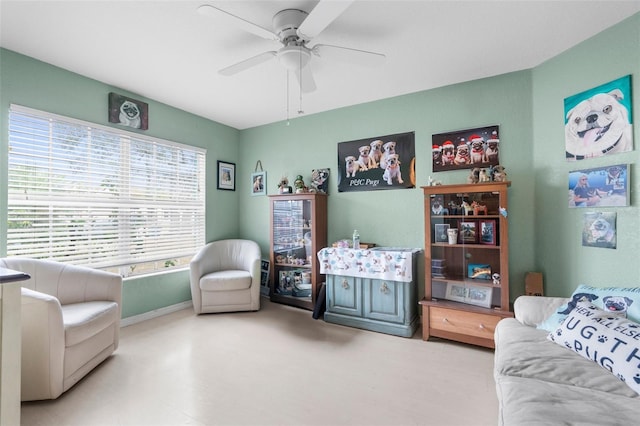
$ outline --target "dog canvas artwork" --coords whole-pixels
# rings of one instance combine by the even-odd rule
[[[148,130],[148,104],[143,102],[132,99],[112,92],[113,93],[109,93],[109,122],[118,124],[137,129],[144,130]]]
[[[629,205],[628,169],[628,165],[624,164],[617,164],[608,166],[589,169],[576,170],[569,172],[568,187],[568,206],[571,208],[594,207],[620,207]]]
[[[631,151],[633,149],[632,130],[631,76],[629,75],[565,99],[565,137],[566,159],[572,161]]]
[[[583,246],[597,247],[615,249],[617,245],[616,238],[616,212],[590,212],[584,214],[583,237]]]
[[[499,165],[499,125],[485,127],[438,134],[432,135],[432,166],[433,172],[475,168],[488,168]],[[493,177],[488,174],[489,182]]]
[[[383,136],[338,143],[338,192],[410,188],[415,187],[415,132],[403,133]]]

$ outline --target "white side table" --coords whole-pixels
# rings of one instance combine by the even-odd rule
[[[21,286],[19,282],[31,278],[28,274],[0,267],[0,425],[20,425],[21,396]]]

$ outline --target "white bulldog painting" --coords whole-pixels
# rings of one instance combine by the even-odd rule
[[[632,129],[631,76],[629,75],[565,99],[565,135],[566,157],[568,161],[588,159],[616,153],[627,152],[633,150]]]

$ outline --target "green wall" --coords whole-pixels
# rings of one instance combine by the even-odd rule
[[[241,131],[240,158],[240,227],[243,237],[257,239],[264,253],[268,253],[269,237],[269,206],[267,197],[250,196],[249,177],[259,159],[267,173],[267,194],[277,194],[277,182],[283,173],[291,179],[301,173],[308,183],[311,169],[329,167],[331,171],[328,207],[328,242],[350,237],[354,229],[359,229],[361,240],[387,246],[424,247],[423,185],[427,184],[429,175],[445,184],[466,182],[468,171],[431,173],[431,134],[496,124],[500,125],[501,162],[505,164],[511,181],[509,214],[511,243],[510,272],[517,293],[522,285],[524,273],[534,267],[533,212],[532,149],[531,71],[523,71],[330,111],[292,120],[288,127],[284,121]],[[346,141],[398,133],[415,130],[416,156],[416,189],[404,189],[338,193],[337,188],[337,143]],[[424,278],[420,276],[420,289],[422,295]],[[420,270],[424,266],[421,258]]]
[[[117,127],[107,121],[108,93],[112,91],[141,100],[149,104],[149,130],[140,133],[207,149],[207,181],[206,206],[207,212],[206,241],[235,236],[239,233],[236,193],[216,190],[216,163],[218,159],[238,163],[239,130],[193,115],[169,106],[64,70],[1,48],[0,53],[0,182],[7,182],[7,113],[10,104],[18,104],[103,125]],[[123,288],[123,317],[132,316],[191,299],[187,270],[141,278],[126,279]],[[6,256],[7,190],[6,185],[0,185],[0,256]]]
[[[532,94],[534,117],[533,141],[535,192],[535,239],[536,268],[544,272],[547,294],[566,296],[580,283],[601,287],[611,285],[640,286],[640,213],[638,193],[640,174],[639,156],[640,148],[640,13],[636,15],[533,69],[533,90]],[[634,151],[576,162],[567,162],[564,158],[564,122],[563,99],[569,96],[629,74],[632,75],[634,138]],[[630,164],[630,207],[589,209],[567,209],[568,171],[622,163]],[[581,246],[582,218],[585,211],[617,211],[617,250]]]
[[[423,247],[423,186],[430,176],[445,183],[466,182],[467,171],[433,173],[431,167],[431,134],[494,124],[500,125],[501,159],[512,183],[509,193],[511,299],[524,292],[524,274],[528,271],[544,272],[546,294],[567,296],[580,283],[595,285],[638,285],[640,262],[635,261],[640,247],[638,193],[640,135],[637,127],[640,105],[640,13],[631,18],[535,68],[531,69],[292,119],[289,126],[282,122],[240,131],[6,50],[0,50],[0,181],[6,181],[7,170],[6,112],[11,102],[108,126],[107,117],[107,94],[112,91],[147,101],[150,106],[150,128],[144,134],[207,148],[207,241],[236,236],[258,240],[266,258],[269,244],[269,213],[267,196],[251,196],[250,177],[259,159],[267,173],[267,194],[276,194],[276,183],[284,173],[290,178],[302,173],[308,183],[311,168],[331,168],[328,223],[328,241],[349,237],[356,227],[363,241],[392,246]],[[564,161],[563,98],[628,74],[633,74],[636,151],[575,163]],[[337,144],[341,142],[409,131],[416,132],[416,189],[337,193]],[[618,212],[618,248],[614,250],[581,247],[581,220],[584,210],[567,208],[567,174],[572,170],[626,162],[631,165],[631,207],[612,209]],[[125,281],[123,318],[190,300],[187,271]],[[216,160],[236,162],[236,192],[216,190]],[[6,186],[0,184],[0,256],[6,255]],[[422,295],[423,277],[419,281]]]

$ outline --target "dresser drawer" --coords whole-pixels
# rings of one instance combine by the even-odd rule
[[[435,307],[429,307],[429,325],[431,329],[461,334],[493,340],[495,327],[502,318],[500,315],[493,315],[450,309]]]

